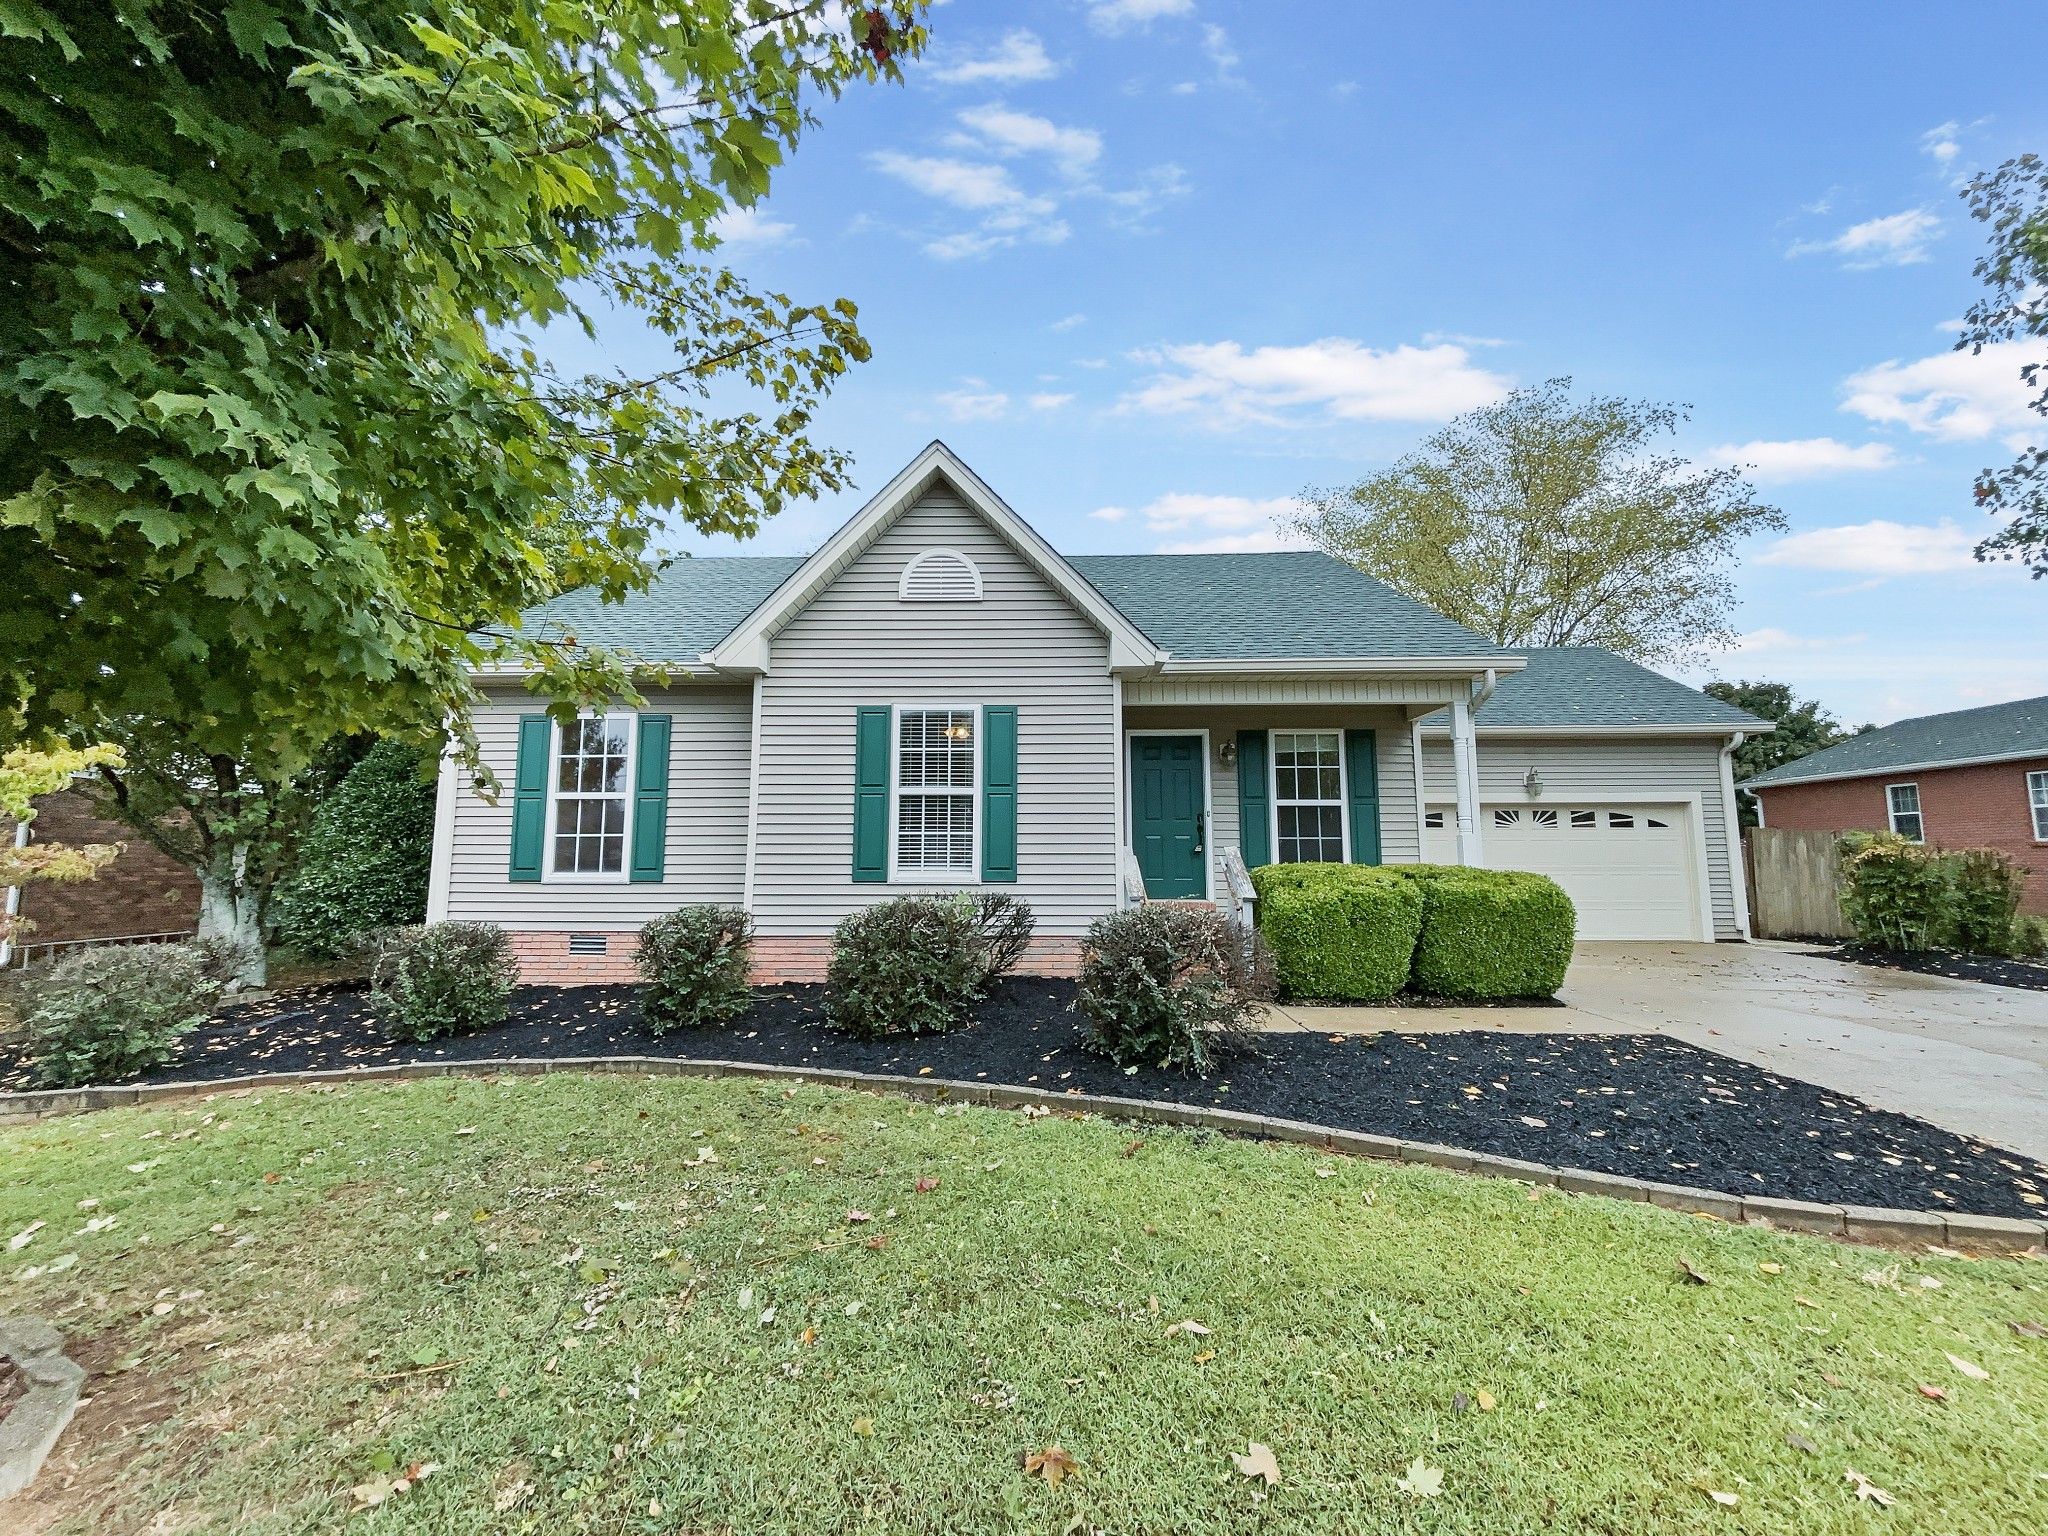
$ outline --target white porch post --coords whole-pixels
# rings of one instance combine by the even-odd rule
[[[1474,734],[1469,706],[1465,700],[1457,699],[1451,705],[1453,762],[1458,829],[1457,844],[1459,864],[1467,866],[1482,866],[1484,862],[1479,819],[1479,788]]]

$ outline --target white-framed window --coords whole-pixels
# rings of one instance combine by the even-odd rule
[[[636,715],[624,712],[583,717],[568,726],[555,728],[547,869],[552,877],[624,878]]]
[[[2027,786],[2032,822],[2033,836],[2036,841],[2048,842],[2048,771],[2035,771],[2027,774]]]
[[[1341,731],[1273,731],[1271,737],[1276,862],[1347,862]]]
[[[912,879],[978,879],[979,710],[972,707],[899,707],[896,714],[894,792],[894,869],[900,877]]]
[[[1924,823],[1917,784],[1909,783],[1886,786],[1890,827],[1893,832],[1914,842],[1924,841]]]

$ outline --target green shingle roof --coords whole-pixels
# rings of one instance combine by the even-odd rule
[[[1730,731],[1767,729],[1766,721],[1600,647],[1532,647],[1521,650],[1529,665],[1523,671],[1502,676],[1494,693],[1474,715],[1480,728],[1604,727],[1609,728],[1713,727]],[[1425,728],[1448,728],[1449,713],[1441,711],[1425,718]]]
[[[1904,720],[1762,773],[1744,784],[1746,788],[1790,783],[1821,778],[1850,777],[1979,760],[2048,755],[2048,696]]]
[[[600,602],[594,588],[572,592],[528,611],[523,617],[527,628],[543,635],[574,634],[581,643],[629,652],[650,662],[694,664],[805,562],[803,557],[717,557],[678,559],[663,572],[649,590],[612,605]]]
[[[1217,555],[1082,556],[1070,561],[1086,580],[1156,644],[1182,659],[1482,656],[1506,654],[1473,632],[1325,554],[1291,552]],[[676,560],[648,591],[608,606],[586,589],[531,609],[525,621],[543,633],[572,633],[586,643],[625,650],[653,662],[695,663],[804,562],[801,557],[704,557]]]
[[[1128,619],[1177,660],[1285,658],[1490,656],[1507,654],[1474,632],[1329,555],[1313,552],[1099,556],[1074,556],[1070,563]]]

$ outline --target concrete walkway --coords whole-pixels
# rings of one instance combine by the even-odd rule
[[[1324,1033],[1490,1031],[1589,1033],[1663,1033],[2048,1162],[2048,994],[1808,958],[1805,944],[1581,943],[1560,996],[1565,1008],[1461,1009],[1275,1007],[1270,1027]]]

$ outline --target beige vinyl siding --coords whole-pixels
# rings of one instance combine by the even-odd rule
[[[1125,725],[1131,730],[1208,730],[1211,739],[1208,766],[1214,821],[1209,845],[1218,857],[1224,847],[1241,846],[1236,770],[1221,767],[1215,759],[1221,744],[1247,729],[1371,729],[1376,732],[1381,820],[1382,859],[1391,864],[1420,862],[1420,815],[1415,804],[1411,733],[1406,715],[1398,709],[1345,706],[1183,706],[1126,708]],[[1211,892],[1221,891],[1220,876],[1212,861]]]
[[[1675,802],[1697,795],[1706,851],[1708,891],[1715,934],[1724,940],[1742,937],[1736,915],[1730,856],[1730,836],[1722,794],[1719,738],[1535,738],[1490,736],[1482,729],[1476,739],[1482,803],[1530,804],[1522,782],[1530,767],[1538,769],[1544,784],[1543,803]],[[1428,804],[1449,806],[1456,799],[1448,736],[1428,732],[1423,739]]]
[[[515,883],[507,878],[519,716],[540,712],[542,705],[526,693],[493,694],[474,716],[480,748],[504,788],[495,807],[475,796],[468,776],[457,769],[448,912],[450,919],[491,921],[516,930],[628,930],[683,904],[740,902],[744,881],[751,699],[749,687],[701,687],[648,692],[647,712],[673,714],[664,879],[661,883],[582,879]]]
[[[1018,710],[1018,882],[997,887],[1031,904],[1042,936],[1072,936],[1117,904],[1114,706],[1106,639],[977,516],[942,488],[909,509],[772,638],[770,671],[761,681],[761,779],[758,798],[753,906],[758,933],[778,937],[822,936],[856,908],[930,885],[857,883],[851,879],[855,710],[862,705],[1015,705]],[[899,577],[911,557],[933,547],[966,553],[981,570],[985,596],[977,603],[904,603],[897,598]]]

